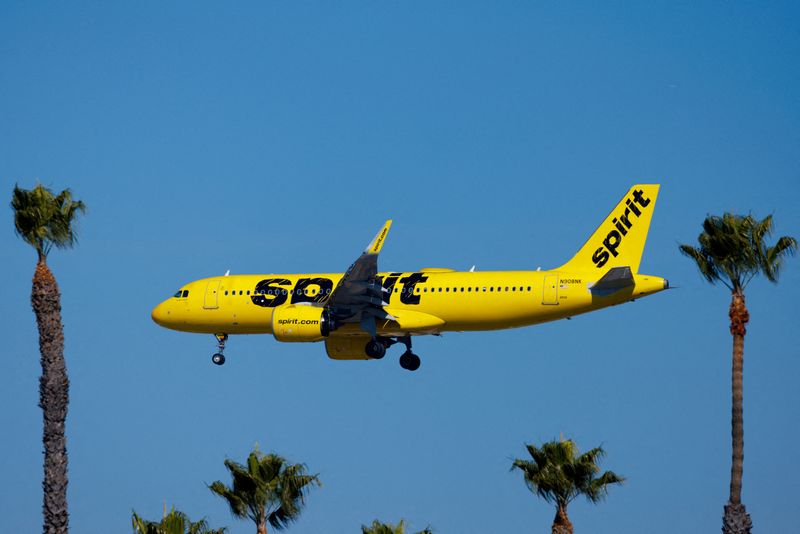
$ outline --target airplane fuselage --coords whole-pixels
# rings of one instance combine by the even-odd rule
[[[525,326],[569,317],[625,302],[666,289],[669,283],[663,278],[640,274],[634,275],[634,285],[607,295],[590,290],[601,276],[593,273],[571,273],[552,271],[504,271],[462,272],[445,269],[424,269],[414,272],[385,272],[378,275],[384,294],[383,301],[392,311],[412,313],[417,322],[406,330],[393,321],[377,321],[378,333],[384,335],[492,330]],[[222,276],[198,280],[185,285],[176,295],[157,306],[152,315],[157,324],[176,330],[197,333],[272,334],[272,314],[278,307],[294,305],[323,306],[343,275],[324,273],[320,274],[279,274]],[[355,333],[352,328],[342,328],[331,335]],[[435,319],[426,323],[427,316]]]

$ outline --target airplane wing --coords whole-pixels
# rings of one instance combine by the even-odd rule
[[[387,303],[383,300],[384,289],[377,277],[377,264],[378,256],[393,220],[387,220],[382,228],[356,261],[349,267],[335,288],[327,302],[325,307],[332,315],[335,322],[343,323],[352,322],[359,322],[362,330],[374,337],[376,333],[375,319],[393,319],[383,308]]]

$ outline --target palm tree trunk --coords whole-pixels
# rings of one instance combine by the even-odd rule
[[[732,416],[731,420],[732,434],[732,457],[729,502],[724,508],[723,529],[723,534],[749,534],[752,527],[752,522],[741,501],[742,478],[743,472],[743,369],[744,339],[746,332],[746,325],[749,320],[749,313],[746,307],[744,294],[739,288],[732,293],[732,301],[729,309],[730,325],[730,331],[733,337],[732,370]]]
[[[39,335],[40,358],[42,369],[40,381],[40,406],[43,411],[44,478],[43,483],[43,498],[44,534],[66,534],[68,530],[67,487],[67,457],[65,431],[65,422],[67,413],[69,385],[64,358],[64,341],[61,314],[60,293],[55,278],[46,264],[44,257],[40,255],[33,280],[31,302],[36,317]]]
[[[267,529],[266,524],[267,523],[263,522],[257,525],[257,534],[267,534]]]
[[[551,531],[552,534],[573,534],[573,527],[568,517],[567,512],[566,505],[558,505]]]

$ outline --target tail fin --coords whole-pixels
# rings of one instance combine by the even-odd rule
[[[632,187],[572,259],[557,270],[568,271],[593,271],[604,272],[613,267],[629,267],[633,273],[637,273],[639,267],[659,189],[659,184],[640,184]]]

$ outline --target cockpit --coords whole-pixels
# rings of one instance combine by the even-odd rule
[[[173,298],[184,298],[188,297],[189,291],[184,289],[185,290],[178,290],[173,296]]]

